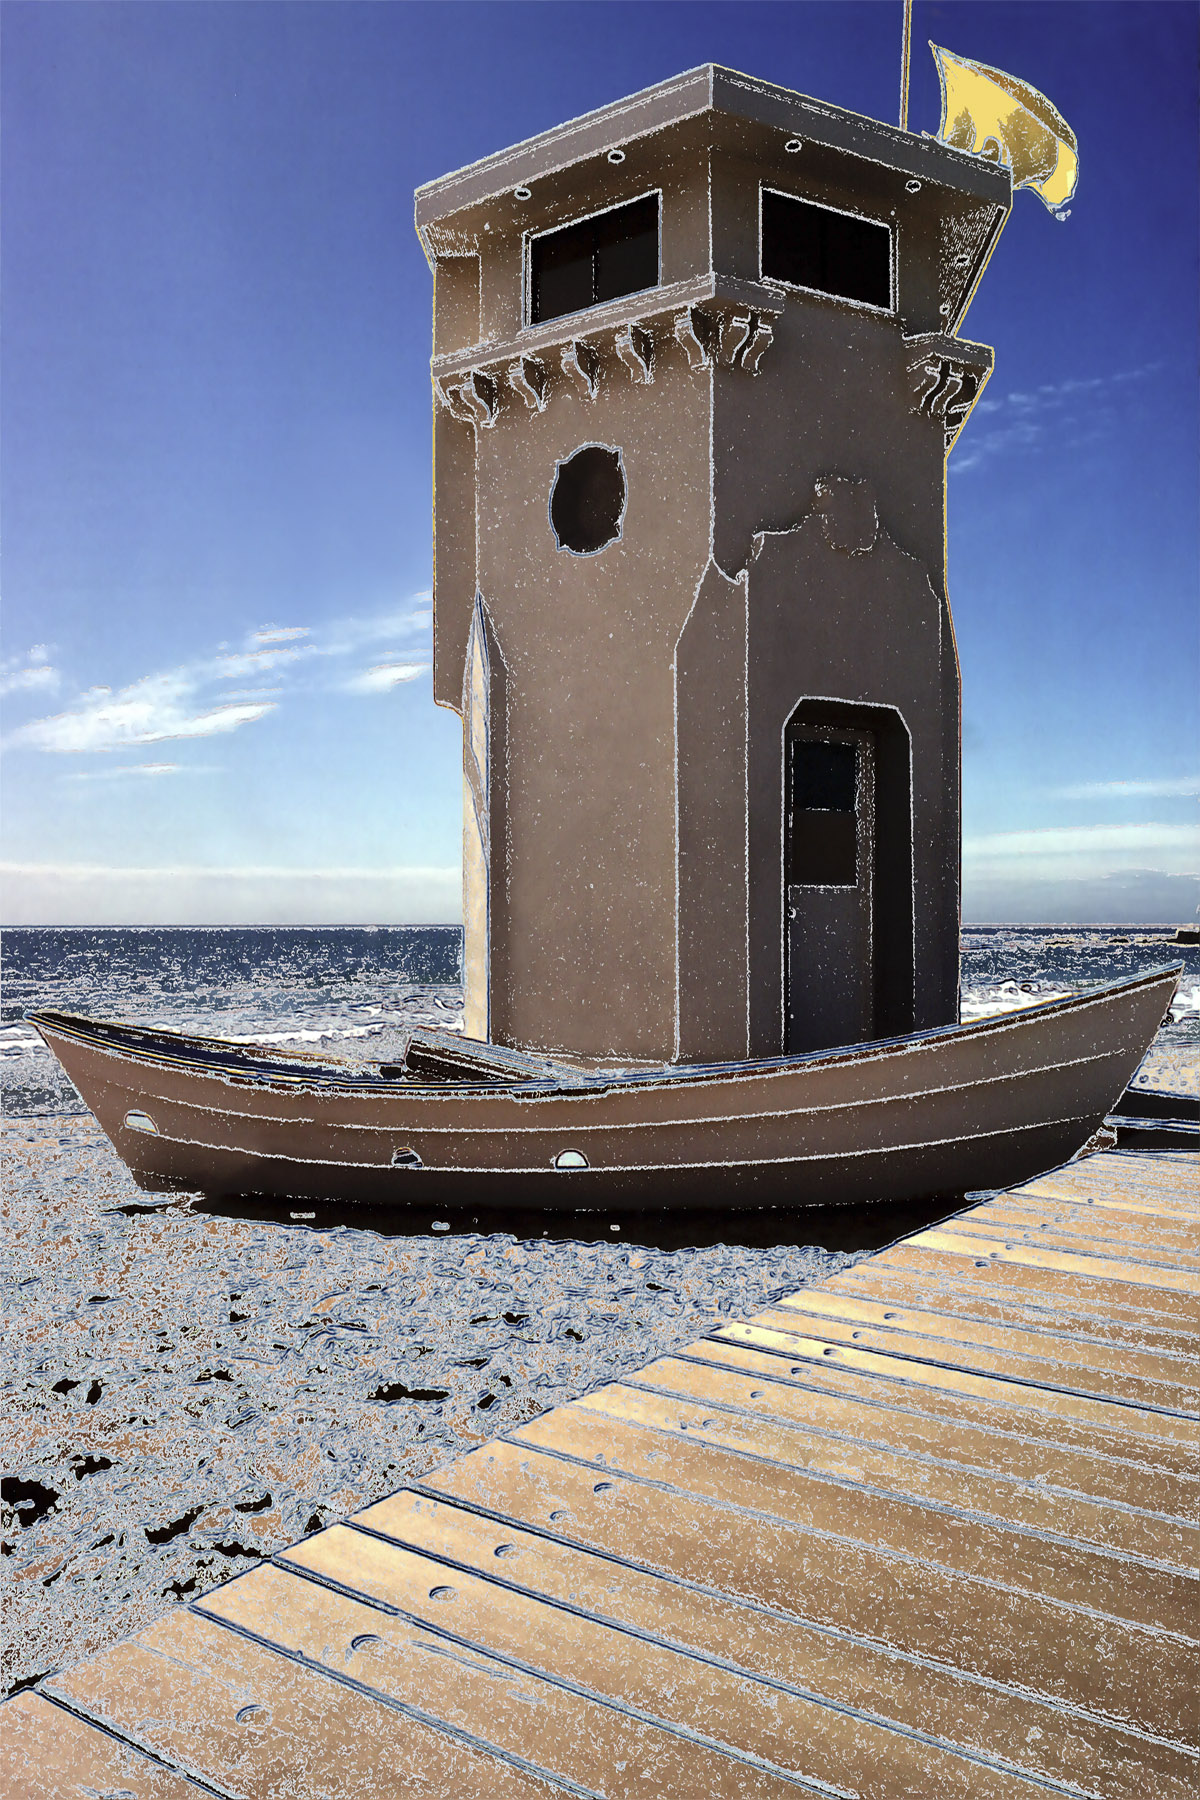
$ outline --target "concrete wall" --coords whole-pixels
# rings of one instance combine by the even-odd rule
[[[674,649],[710,555],[709,381],[690,374],[681,349],[664,354],[652,386],[636,386],[620,364],[604,371],[594,400],[563,389],[541,413],[508,408],[480,439],[478,455],[478,583],[506,670],[506,776],[491,788],[492,889],[503,891],[503,921],[493,906],[491,1028],[496,1042],[600,1055],[671,1056],[675,1043],[675,941],[676,931]],[[547,510],[557,465],[585,443],[619,448],[628,491],[621,538],[591,556],[559,549]]]

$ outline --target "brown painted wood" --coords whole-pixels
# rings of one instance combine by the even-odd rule
[[[1136,1403],[1141,1409],[1158,1408],[1195,1419],[1200,1397],[1200,1381],[1180,1379],[1183,1372],[1177,1364],[1170,1379],[1134,1373],[1128,1368],[1099,1367],[1100,1358],[1057,1354],[1060,1343],[1067,1353],[1074,1347],[1052,1338],[1037,1343],[1028,1335],[1011,1332],[1003,1348],[955,1337],[946,1332],[902,1328],[895,1320],[895,1309],[880,1308],[893,1316],[886,1324],[835,1317],[822,1310],[785,1303],[755,1315],[751,1323],[774,1329],[801,1329],[829,1343],[852,1345],[889,1355],[900,1356],[1062,1389],[1093,1398]]]
[[[119,1795],[124,1800],[204,1800],[204,1791],[192,1782],[151,1761],[141,1753],[34,1692],[22,1692],[0,1706],[0,1791],[6,1800],[94,1800]]]
[[[745,1761],[560,1685],[555,1676],[635,1705],[655,1693],[641,1664],[656,1654],[671,1664],[661,1701],[669,1717],[685,1713],[691,1726],[705,1731],[706,1709],[712,1709],[707,1736],[747,1738],[756,1727],[769,1738],[764,1695],[744,1679],[733,1695],[685,1691],[699,1666],[673,1651],[655,1651],[620,1633],[508,1592],[419,1555],[342,1531],[326,1553],[299,1546],[304,1563],[404,1611],[398,1619],[277,1567],[265,1566],[225,1585],[200,1604],[206,1613],[235,1623],[329,1670],[347,1674],[379,1695],[423,1710],[557,1776],[613,1797],[698,1791],[719,1800],[794,1800],[796,1787],[778,1770]],[[513,1666],[512,1656],[548,1669],[550,1680]],[[351,1566],[336,1555],[349,1539],[355,1555]],[[765,1750],[782,1747],[777,1728]]]
[[[431,1490],[578,1543],[784,1613],[1009,1685],[1187,1745],[1194,1722],[1194,1694],[1200,1679],[1200,1657],[1181,1641],[978,1580],[912,1558],[889,1556],[676,1490],[666,1491],[629,1479],[616,1469],[583,1466],[525,1445],[498,1441],[482,1447],[425,1482]]]
[[[187,1773],[205,1777],[236,1800],[377,1800],[396,1791],[397,1770],[404,1771],[405,1800],[494,1799],[544,1800],[561,1789],[424,1723],[371,1699],[313,1669],[303,1667],[195,1613],[176,1610],[137,1637],[45,1682],[44,1689]]]
[[[609,1556],[598,1555],[524,1528],[492,1520],[429,1496],[401,1491],[356,1516],[362,1526],[481,1574],[534,1594],[807,1693],[1015,1765],[1033,1774],[1080,1784],[1106,1794],[1140,1800],[1148,1793],[1174,1800],[1190,1800],[1200,1769],[1197,1759],[1093,1717],[1069,1715],[1024,1694],[980,1684],[951,1669],[910,1658],[697,1588]],[[337,1541],[333,1528],[287,1553],[287,1558],[351,1583],[359,1578],[359,1552]]]
[[[1200,1572],[1200,1528],[1175,1519],[1161,1519],[1047,1489],[1044,1459],[1028,1457],[1024,1479],[1004,1478],[992,1467],[964,1464],[963,1433],[944,1434],[938,1448],[958,1454],[954,1462],[892,1448],[900,1434],[890,1431],[899,1418],[872,1421],[859,1412],[860,1437],[807,1428],[798,1420],[773,1419],[759,1387],[744,1378],[671,1358],[640,1372],[630,1384],[615,1384],[586,1395],[578,1405],[661,1430],[696,1433],[702,1440],[840,1480],[859,1482],[891,1493],[958,1508],[994,1520],[1054,1534],[1191,1573]],[[866,1435],[873,1424],[886,1443],[871,1444]],[[980,1444],[976,1438],[975,1451],[994,1449],[994,1443]],[[1086,1481],[1092,1472],[1086,1465],[1081,1474]]]

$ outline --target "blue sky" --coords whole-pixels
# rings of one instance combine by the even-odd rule
[[[900,0],[803,4],[360,4],[10,3],[5,6],[4,347],[5,849],[10,923],[454,920],[459,905],[460,728],[430,697],[429,275],[412,226],[412,189],[450,169],[709,59],[891,122],[898,116]],[[1021,192],[963,333],[996,348],[996,374],[949,461],[949,579],[964,681],[964,916],[969,920],[1177,920],[1196,908],[1197,676],[1195,10],[1190,4],[915,3],[911,129],[936,131],[939,90],[927,40],[1011,71],[1043,89],[1080,138],[1081,182],[1065,224]]]

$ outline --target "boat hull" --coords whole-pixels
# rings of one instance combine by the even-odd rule
[[[216,1200],[237,1197],[401,1207],[539,1208],[558,1211],[872,1204],[1009,1186],[1064,1161],[1092,1135],[1128,1084],[1171,1001],[1178,970],[1162,970],[1115,986],[967,1026],[797,1058],[593,1080],[584,1086],[443,1084],[420,1086],[208,1040],[41,1013],[33,1020],[136,1179],[148,1191],[196,1191]]]

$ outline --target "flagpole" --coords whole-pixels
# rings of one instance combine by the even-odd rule
[[[901,130],[907,130],[910,77],[910,56],[912,13],[912,0],[903,0],[903,28],[901,90],[899,124]]]

